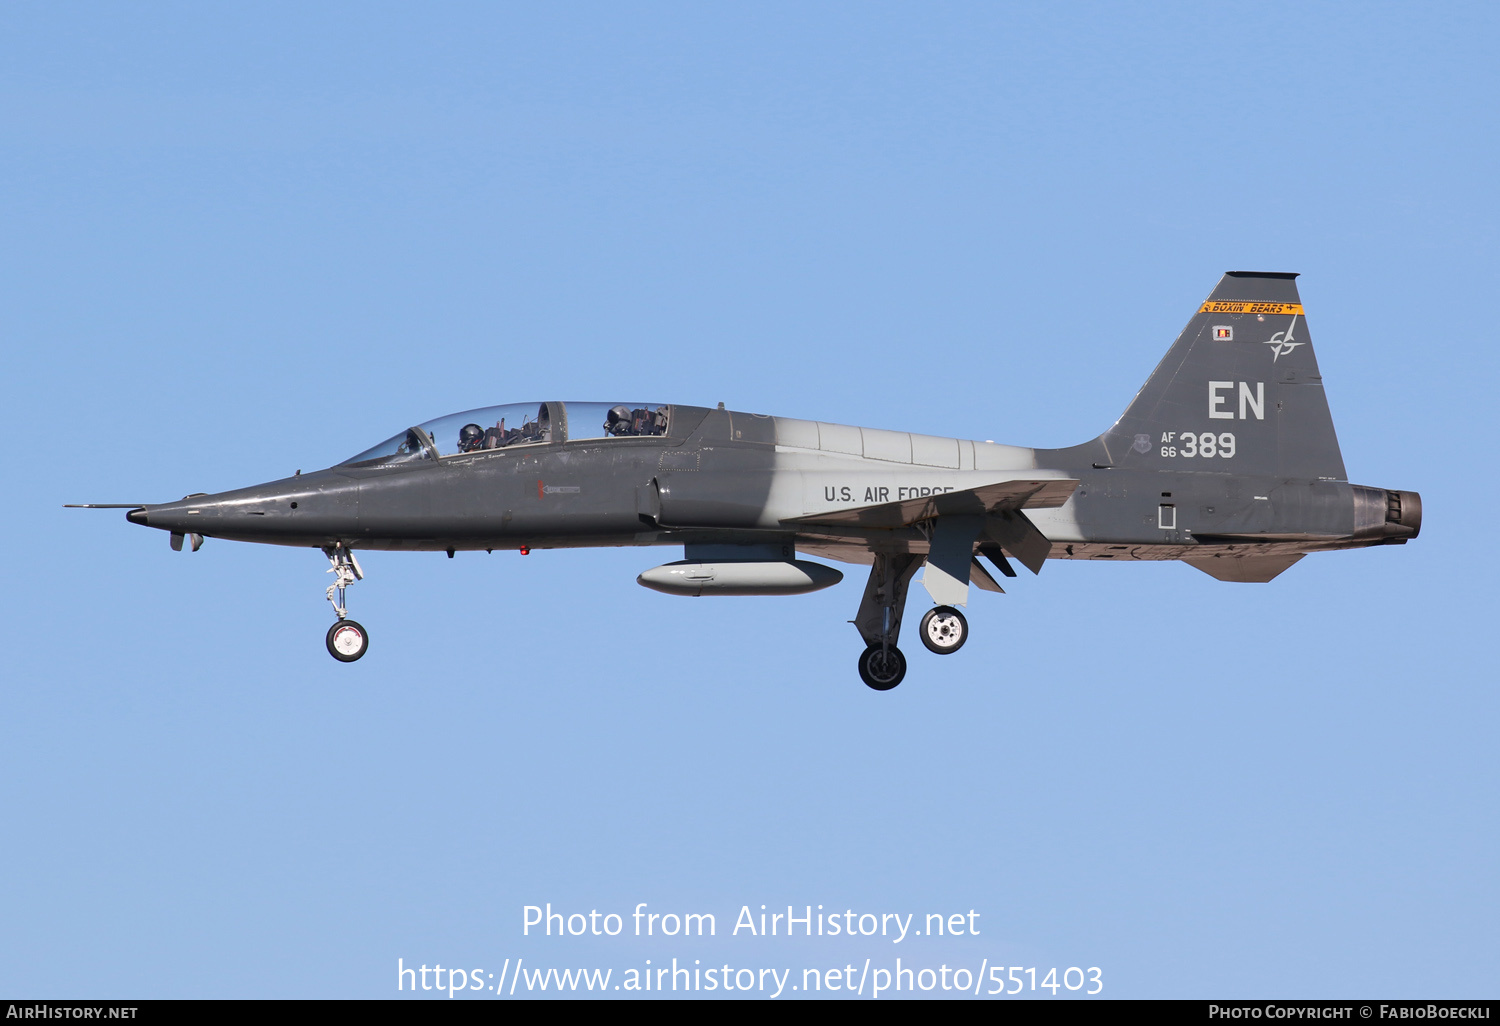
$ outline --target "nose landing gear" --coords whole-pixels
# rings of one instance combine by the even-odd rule
[[[345,589],[364,577],[363,573],[351,550],[340,541],[322,549],[333,566],[328,572],[335,574],[335,582],[327,588],[327,598],[334,609],[337,619],[326,635],[325,643],[330,655],[342,662],[353,662],[362,657],[368,649],[368,632],[357,622],[347,618],[345,602]]]

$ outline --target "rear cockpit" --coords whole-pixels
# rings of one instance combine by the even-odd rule
[[[487,407],[449,415],[413,427],[339,464],[341,466],[387,464],[432,460],[492,450],[569,441],[667,435],[670,422],[670,406],[660,403],[579,403],[545,402]]]

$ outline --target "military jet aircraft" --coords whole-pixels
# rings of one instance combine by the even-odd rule
[[[1419,533],[1422,513],[1419,494],[1349,484],[1293,274],[1230,272],[1221,279],[1116,424],[1096,439],[1064,449],[1038,449],[665,403],[548,401],[466,411],[413,426],[329,469],[246,488],[158,504],[92,504],[127,509],[129,522],[169,531],[172,549],[198,548],[205,537],[320,548],[336,576],[326,592],[336,615],[325,642],[333,658],[352,663],[367,652],[368,632],[346,614],[345,589],[364,576],[355,554],[360,549],[432,551],[682,545],[684,558],[642,572],[638,583],[665,593],[690,596],[797,594],[834,585],[843,574],[804,555],[870,567],[854,623],[864,644],[857,670],[868,687],[886,691],[902,682],[907,662],[897,644],[910,582],[919,566],[934,606],[921,618],[919,637],[937,655],[957,652],[969,635],[964,607],[971,587],[1002,591],[981,558],[1003,578],[1017,575],[1011,560],[1038,574],[1047,559],[1180,560],[1223,581],[1268,582],[1309,552],[1405,542]]]

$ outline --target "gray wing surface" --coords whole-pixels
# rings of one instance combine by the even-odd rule
[[[845,508],[808,515],[783,519],[781,523],[823,526],[897,529],[941,516],[998,514],[1026,508],[1055,508],[1064,505],[1080,483],[1077,479],[1010,480],[973,488],[899,501]]]

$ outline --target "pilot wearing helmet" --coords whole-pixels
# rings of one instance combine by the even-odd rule
[[[616,405],[609,410],[603,427],[608,434],[615,437],[628,436],[636,434],[631,411],[625,405]]]
[[[477,424],[470,423],[463,426],[459,431],[458,447],[460,452],[465,453],[480,450],[484,445],[485,431]]]

